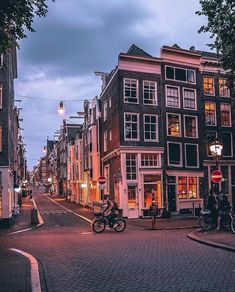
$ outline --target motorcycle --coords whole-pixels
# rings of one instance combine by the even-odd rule
[[[212,214],[211,210],[205,209],[200,212],[200,214],[201,214],[199,218],[199,225],[202,230],[207,230],[214,229],[217,227],[217,223],[216,216],[213,214]],[[225,212],[223,212],[223,214],[221,218],[221,229],[230,230],[232,230],[233,233],[235,233],[235,217],[230,210]]]
[[[124,218],[120,218],[118,217],[111,220],[109,219],[110,218],[105,216],[101,213],[97,213],[91,224],[91,226],[94,232],[98,233],[102,233],[106,228],[108,225],[108,227],[113,229],[117,232],[122,232],[125,230],[126,226],[126,222]]]

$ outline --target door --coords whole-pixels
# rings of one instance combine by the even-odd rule
[[[168,185],[168,202],[169,206],[168,204],[169,210],[171,212],[176,212],[176,186],[174,185]]]
[[[138,218],[138,204],[137,187],[135,186],[128,186],[128,218]]]

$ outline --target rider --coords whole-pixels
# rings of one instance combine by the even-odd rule
[[[224,212],[228,212],[231,208],[231,207],[228,200],[227,196],[221,192],[220,192],[218,197],[218,201],[217,216],[218,216],[217,219],[217,229],[218,231],[221,227],[221,219],[223,215]]]
[[[113,199],[109,196],[107,199],[107,203],[106,201],[107,206],[105,208],[102,213],[103,213],[103,215],[107,217],[110,223],[112,223],[112,222],[114,218],[113,214],[114,204]]]

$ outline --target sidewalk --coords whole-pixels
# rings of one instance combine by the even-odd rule
[[[208,245],[224,249],[235,252],[235,234],[231,232],[225,231],[209,230],[211,231],[201,231],[199,228],[198,218],[184,217],[177,216],[169,219],[164,219],[158,218],[156,221],[156,230],[163,230],[186,229],[198,229],[194,231],[187,234],[188,238]],[[58,196],[50,196],[51,198],[72,211],[91,220],[94,218],[93,211],[92,209],[83,207],[84,206],[79,205],[74,202],[70,202]],[[128,229],[134,229],[151,230],[151,221],[148,217],[147,219],[126,219]]]

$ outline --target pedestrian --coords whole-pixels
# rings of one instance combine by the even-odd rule
[[[156,217],[158,213],[158,208],[155,200],[153,200],[151,205],[150,206],[150,212],[152,223],[152,229],[155,229]]]
[[[213,224],[216,222],[216,207],[217,203],[214,195],[214,191],[211,189],[210,188],[209,195],[207,201],[207,209],[211,211],[212,220]]]
[[[30,196],[30,199],[32,199],[32,196],[33,192],[31,188],[29,192]]]

